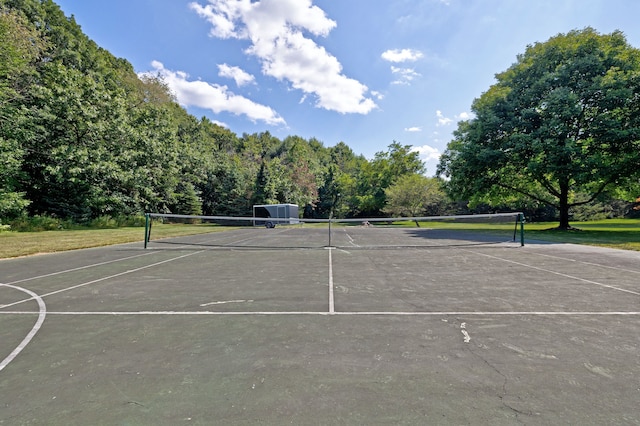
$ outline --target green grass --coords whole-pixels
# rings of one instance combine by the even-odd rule
[[[44,253],[48,253],[134,242],[140,242],[141,248],[144,243],[144,227],[125,227],[114,229],[95,229],[65,230],[34,232],[0,232],[0,259],[17,257]],[[188,235],[211,232],[222,229],[210,226],[198,225],[166,225],[153,223],[152,238],[155,239]]]
[[[619,249],[640,251],[640,219],[609,219],[597,221],[577,222],[570,223],[574,230],[557,230],[558,222],[534,223],[525,223],[525,245],[528,240],[537,240],[560,243],[569,243],[598,246]],[[513,233],[515,223],[490,224],[482,222],[466,223],[455,221],[435,221],[422,224],[422,226],[443,229],[454,229],[486,233],[494,233],[498,231],[502,233]],[[412,227],[415,223],[407,221],[408,222],[399,222],[393,225]]]
[[[92,229],[31,232],[0,232],[0,258],[10,258],[43,253],[47,253],[133,242],[144,243],[144,227],[125,227],[115,229]],[[611,219],[607,220],[584,222],[574,222],[570,224],[578,230],[561,231],[554,229],[558,223],[525,223],[525,245],[528,240],[539,240],[560,243],[571,243],[607,247],[619,249],[640,251],[640,219]],[[229,229],[195,224],[175,225],[153,224],[152,239],[198,234]],[[477,232],[513,232],[514,224],[463,223],[455,222],[429,222],[429,227],[462,229]],[[412,221],[405,223],[397,223],[398,226],[416,226]]]
[[[553,229],[558,223],[530,223],[525,225],[526,232],[525,235],[526,239],[531,239],[562,243],[570,243],[608,247],[619,249],[640,251],[640,219],[610,219],[606,220],[583,222],[572,222],[570,225],[577,229],[564,231]]]

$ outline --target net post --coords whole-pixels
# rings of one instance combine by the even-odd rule
[[[524,213],[521,213],[517,216],[519,217],[520,225],[520,240],[521,246],[524,246],[524,226],[525,218]]]
[[[330,250],[331,246],[331,240],[332,228],[331,230],[332,218],[330,214],[329,218],[328,227],[328,234],[329,232],[328,239],[328,247]]]
[[[144,249],[148,248],[147,247],[150,236],[150,218],[149,213],[145,213],[145,230],[144,245]]]

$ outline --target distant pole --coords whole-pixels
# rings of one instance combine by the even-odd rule
[[[520,213],[520,234],[521,246],[524,246],[524,226],[525,218],[524,213]]]

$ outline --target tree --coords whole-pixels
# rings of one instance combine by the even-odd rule
[[[370,216],[378,216],[384,207],[386,199],[384,191],[398,179],[404,175],[425,172],[424,163],[420,160],[418,152],[412,150],[411,145],[402,145],[395,141],[388,146],[387,152],[376,152],[374,159],[370,162],[363,163],[358,174],[358,202],[359,214]]]
[[[400,177],[395,183],[385,190],[387,203],[383,211],[393,216],[397,216],[414,217],[423,215],[428,212],[433,212],[434,214],[446,199],[446,195],[441,188],[440,180],[436,178],[429,178],[419,174],[411,174]]]
[[[640,51],[630,46],[621,32],[603,35],[590,28],[557,36],[529,47],[508,70],[496,76],[498,82],[473,103],[472,108],[476,118],[460,123],[438,166],[438,173],[449,177],[447,187],[451,194],[468,200],[496,205],[518,198],[532,199],[556,208],[560,214],[559,228],[569,229],[569,208],[590,202],[601,194],[632,182],[640,175],[638,164],[640,160]]]
[[[326,154],[323,158],[324,167],[318,192],[318,199],[313,213],[317,217],[325,218],[330,216],[342,218],[355,216],[358,212],[357,181],[356,177],[368,161],[362,156],[357,156],[343,141],[327,149]]]
[[[46,43],[38,37],[37,31],[17,12],[10,9],[6,9],[0,5],[0,217],[7,216],[16,216],[22,213],[29,204],[29,200],[25,199],[25,193],[19,190],[20,172],[24,155],[23,142],[26,137],[24,129],[27,115],[21,105],[30,81],[36,73],[34,64],[40,54],[46,47]]]

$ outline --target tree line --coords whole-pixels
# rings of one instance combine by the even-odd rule
[[[52,0],[0,0],[0,219],[24,215],[47,215],[81,222],[103,216],[135,215],[146,212],[217,215],[250,215],[254,204],[297,203],[308,217],[327,217],[331,214],[343,217],[383,215],[386,204],[385,190],[404,175],[418,175],[424,172],[424,164],[410,147],[394,141],[371,160],[355,154],[344,142],[326,148],[320,140],[290,136],[280,140],[268,132],[238,135],[204,117],[197,119],[178,105],[166,84],[158,77],[137,75],[128,61],[115,57],[88,38],[72,17],[68,18]]]
[[[497,83],[472,103],[474,118],[460,123],[437,168],[443,179],[424,177],[425,166],[411,146],[394,141],[371,159],[355,154],[343,141],[327,148],[320,140],[289,136],[281,140],[267,132],[238,135],[204,117],[198,119],[184,111],[160,76],[138,76],[130,63],[97,46],[53,0],[0,0],[0,223],[14,218],[41,216],[62,218],[82,223],[100,217],[134,216],[146,212],[216,215],[250,215],[254,204],[291,203],[299,205],[305,217],[348,217],[411,216],[515,210],[524,211],[529,219],[544,220],[559,218],[561,227],[569,228],[569,218],[584,219],[639,214],[632,201],[640,194],[640,52],[628,44],[621,32],[603,36],[589,28],[560,35],[528,47],[510,69],[496,75]]]

